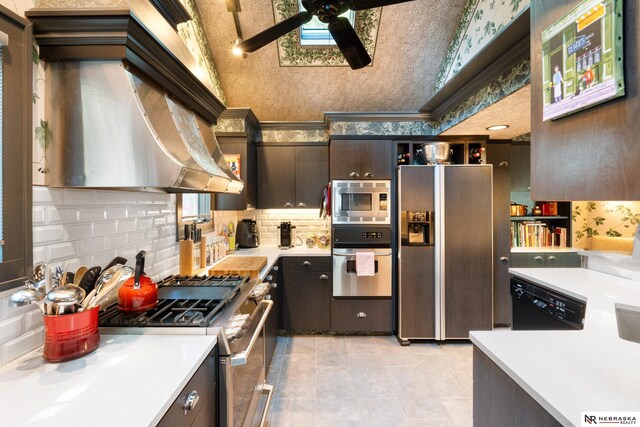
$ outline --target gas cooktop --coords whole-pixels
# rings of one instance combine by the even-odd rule
[[[158,294],[159,302],[157,306],[145,312],[132,314],[120,311],[117,304],[113,304],[100,313],[99,326],[104,327],[154,327],[209,326],[214,319],[242,288],[249,280],[248,276],[231,275],[219,276],[192,276],[188,277],[175,275],[167,277],[158,283]]]

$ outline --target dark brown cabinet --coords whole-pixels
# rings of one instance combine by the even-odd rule
[[[179,426],[200,427],[216,425],[218,420],[217,391],[218,347],[216,346],[206,358],[169,408],[166,413],[158,424],[159,427],[170,427]],[[187,406],[189,401],[194,402],[190,408]]]
[[[333,299],[331,302],[331,330],[338,332],[391,332],[393,329],[392,316],[392,303],[391,299]]]
[[[272,285],[269,293],[269,297],[273,303],[271,311],[265,325],[265,347],[266,351],[265,364],[267,372],[268,373],[271,361],[276,347],[279,331],[282,327],[282,286],[280,266],[279,260],[271,269],[264,279]]]
[[[393,173],[395,161],[393,157],[393,153],[395,146],[390,140],[332,140],[330,146],[330,177],[332,180],[345,179],[367,179],[382,180],[391,179]]]
[[[331,327],[332,266],[331,257],[287,257],[282,260],[283,299],[282,314],[283,329],[290,331],[328,331]]]
[[[579,268],[581,265],[581,256],[576,252],[533,252],[529,253],[511,253],[511,268]]]
[[[257,148],[258,196],[258,209],[299,208],[319,208],[323,189],[327,185],[329,178],[328,174],[329,164],[328,147],[320,145],[298,146],[273,146],[265,145]]]
[[[215,200],[215,210],[227,210],[240,211],[256,207],[257,199],[257,195],[256,180],[257,176],[256,167],[256,148],[254,144],[246,138],[240,137],[227,137],[219,136],[217,137],[221,151],[227,155],[236,154],[240,155],[240,164],[236,166],[240,168],[240,178],[244,181],[245,185],[241,193],[237,195],[231,194],[217,194]]]

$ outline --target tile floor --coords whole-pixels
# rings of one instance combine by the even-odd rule
[[[468,343],[415,343],[408,347],[400,346],[395,337],[333,336],[297,336],[279,338],[267,380],[276,389],[269,416],[269,427],[410,426],[472,426],[472,345]]]

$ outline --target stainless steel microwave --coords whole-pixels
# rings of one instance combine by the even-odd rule
[[[349,224],[354,225],[359,223],[366,224],[390,224],[390,207],[391,201],[390,180],[378,181],[369,180],[357,181],[350,181],[342,180],[340,181],[332,181],[332,224]]]

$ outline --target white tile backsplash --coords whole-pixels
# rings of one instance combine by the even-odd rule
[[[238,212],[238,216],[237,220],[248,219],[256,220],[259,232],[261,245],[278,245],[278,227],[282,221],[289,221],[296,226],[296,232],[298,237],[304,242],[308,233],[316,233],[323,230],[330,234],[331,223],[330,218],[324,219],[319,218],[319,209],[278,209],[274,210],[257,210]],[[298,239],[297,243],[298,245],[302,242]]]
[[[61,264],[68,260],[70,270],[74,270],[79,266],[105,265],[116,256],[128,257],[129,265],[133,266],[137,252],[144,249],[147,253],[145,272],[157,280],[177,272],[179,256],[175,227],[176,215],[176,198],[175,194],[75,189],[61,189],[33,186],[33,217],[34,263],[48,263]],[[36,348],[43,343],[43,322],[41,312],[32,306],[16,308],[8,306],[9,295],[0,297],[0,365],[7,363],[23,354]]]

